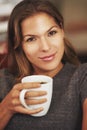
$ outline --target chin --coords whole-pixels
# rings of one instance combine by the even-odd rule
[[[48,65],[44,65],[44,67],[42,67],[44,71],[51,71],[57,69],[59,64],[52,64]]]

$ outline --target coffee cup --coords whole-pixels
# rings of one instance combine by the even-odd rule
[[[40,82],[41,83],[41,87],[37,88],[29,89],[25,89],[21,90],[19,98],[20,98],[20,101],[22,105],[26,108],[30,110],[33,110],[38,108],[43,107],[43,111],[40,112],[35,114],[32,114],[30,115],[38,117],[46,115],[50,107],[52,97],[53,85],[53,79],[51,77],[43,75],[30,75],[32,76],[27,76],[21,79],[23,80],[21,81],[22,83],[31,82]],[[34,99],[38,99],[45,98],[48,100],[44,103],[40,104],[35,105],[37,104],[33,105],[27,105],[25,101],[25,96],[26,92],[32,91],[30,90],[35,91],[45,91],[48,93],[46,95],[37,97],[31,97]]]

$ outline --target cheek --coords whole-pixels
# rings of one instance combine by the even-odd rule
[[[64,53],[64,40],[62,38],[61,41],[59,45],[59,50],[62,52],[60,53]]]
[[[58,50],[64,48],[64,42],[63,37],[58,37],[60,38],[57,38],[53,40],[53,44]]]
[[[58,52],[58,57],[62,58],[62,57],[64,53],[64,39],[62,38],[58,39],[57,39],[55,47]]]
[[[38,50],[39,49],[35,46],[31,46],[27,45],[28,46],[24,46],[22,47],[24,52],[26,56],[26,58],[27,56],[29,60],[29,57],[35,56],[37,54]]]

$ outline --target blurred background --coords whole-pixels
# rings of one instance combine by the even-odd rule
[[[66,37],[70,40],[76,51],[82,63],[85,62],[87,62],[87,13],[86,15],[87,9],[87,0],[48,0],[51,1],[57,7],[63,16],[64,18],[65,23],[65,27]],[[7,43],[7,29],[9,17],[12,10],[17,3],[21,1],[22,0],[13,0],[15,1],[9,0],[0,0],[0,68],[8,67],[7,66],[7,61],[6,57],[8,52]]]

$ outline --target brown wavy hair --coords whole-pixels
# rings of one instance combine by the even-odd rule
[[[9,19],[8,30],[8,49],[9,47],[8,53],[9,51],[8,56],[10,61],[7,63],[10,63],[9,66],[11,72],[17,74],[15,75],[21,78],[24,76],[32,74],[33,69],[31,64],[27,58],[26,57],[22,49],[22,37],[21,26],[21,22],[28,17],[32,16],[40,12],[44,12],[48,14],[53,17],[55,21],[59,26],[60,28],[64,29],[64,21],[62,15],[60,13],[53,4],[48,1],[44,0],[23,0],[15,6],[11,14]],[[64,37],[64,41],[65,49],[64,54],[62,60],[63,63],[69,62],[73,64],[78,65],[79,63],[79,61],[77,57],[76,53],[73,48],[69,41],[65,38]]]

